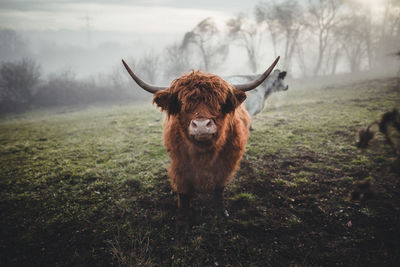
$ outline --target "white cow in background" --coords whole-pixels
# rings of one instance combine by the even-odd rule
[[[246,109],[252,117],[261,112],[264,108],[266,100],[272,93],[280,91],[284,91],[288,90],[288,85],[285,84],[284,80],[286,75],[286,71],[281,71],[277,69],[259,86],[255,89],[251,91],[247,92],[247,98],[244,103]],[[246,83],[253,80],[259,75],[236,75],[234,76],[224,77],[227,81],[233,84],[237,84]]]

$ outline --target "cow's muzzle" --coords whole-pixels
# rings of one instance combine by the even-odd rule
[[[211,119],[194,119],[190,122],[189,129],[189,135],[190,135],[197,141],[207,141],[211,139],[214,135],[216,133],[217,129],[215,122]]]

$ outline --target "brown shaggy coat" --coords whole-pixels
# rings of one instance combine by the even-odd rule
[[[198,71],[193,71],[174,80],[169,88],[155,93],[153,100],[161,109],[167,113],[163,128],[164,134],[164,144],[171,159],[171,165],[169,169],[169,175],[172,188],[180,194],[191,194],[195,191],[202,192],[211,192],[219,188],[223,188],[232,180],[234,172],[238,169],[239,162],[245,149],[245,145],[249,135],[250,116],[241,104],[246,99],[246,93],[236,90],[228,83],[218,76]],[[188,132],[188,128],[191,121],[200,118],[212,119],[216,123],[217,131],[213,139],[207,142],[198,142],[192,139]]]

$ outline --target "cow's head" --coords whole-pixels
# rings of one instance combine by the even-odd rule
[[[225,131],[228,124],[226,119],[229,115],[234,113],[235,109],[246,99],[246,92],[255,88],[263,82],[272,71],[279,59],[279,56],[272,65],[257,79],[249,83],[237,85],[230,84],[218,76],[198,71],[192,71],[191,73],[183,75],[179,78],[174,80],[169,87],[160,87],[149,85],[134,74],[127,64],[123,61],[124,65],[131,76],[141,88],[149,92],[154,94],[153,100],[162,110],[167,112],[168,116],[177,118],[180,125],[179,130],[193,143],[200,146],[209,146],[217,142]]]
[[[192,71],[191,73],[184,75],[173,81],[169,88],[159,91],[154,94],[153,100],[162,110],[167,112],[169,116],[176,116],[184,133],[189,140],[196,144],[207,145],[213,144],[224,130],[226,116],[234,111],[246,98],[245,92],[239,90],[235,90],[231,85],[218,76],[198,71]]]
[[[288,90],[288,86],[285,82],[284,80],[286,76],[286,71],[281,71],[277,69],[275,70],[274,70],[267,82],[264,86],[265,86],[272,92],[284,91]]]

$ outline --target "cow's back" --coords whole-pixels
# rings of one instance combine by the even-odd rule
[[[258,91],[251,92],[247,93],[247,98],[244,102],[245,109],[246,109],[251,117],[259,113],[263,110],[264,106],[264,100],[262,96],[261,97]]]
[[[244,102],[244,107],[248,112],[251,117],[259,113],[263,110],[264,106],[264,96],[263,91],[267,90],[263,87],[265,82],[258,87],[260,88],[257,88],[248,92],[246,92],[247,96],[246,100]],[[226,78],[227,81],[233,84],[241,84],[246,83],[254,79],[255,77],[256,76],[248,75],[239,75],[237,76],[231,76]]]

